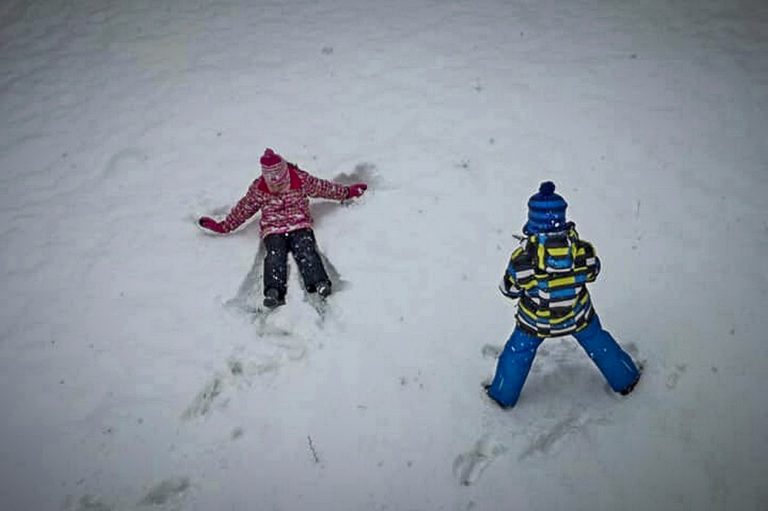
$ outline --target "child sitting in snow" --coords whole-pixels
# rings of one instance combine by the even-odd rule
[[[526,237],[512,254],[500,287],[505,296],[518,300],[516,317],[517,325],[499,357],[495,376],[490,386],[486,388],[488,395],[502,407],[511,407],[516,404],[539,345],[545,338],[573,335],[602,373],[614,391],[625,395],[631,392],[640,378],[640,373],[629,355],[623,351],[609,333],[603,329],[592,305],[586,284],[595,280],[600,270],[600,263],[591,244],[579,239],[573,222],[566,222],[566,201],[556,193],[553,182],[544,182],[528,202],[528,220],[523,229]]]
[[[264,261],[264,306],[273,308],[284,303],[287,286],[287,254],[292,252],[304,282],[307,292],[316,292],[325,299],[331,292],[331,283],[317,250],[312,225],[313,221],[309,209],[309,197],[317,197],[340,201],[361,196],[367,188],[366,184],[360,183],[347,186],[317,178],[289,163],[271,149],[266,149],[261,159],[262,175],[252,183],[244,197],[240,200],[223,221],[219,222],[209,217],[203,217],[198,220],[200,227],[219,234],[231,233],[261,209],[260,230],[267,251]]]

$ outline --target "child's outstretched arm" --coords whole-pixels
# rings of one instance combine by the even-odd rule
[[[254,215],[261,208],[261,203],[258,198],[257,180],[252,183],[247,193],[238,202],[232,209],[223,221],[219,222],[209,217],[201,217],[198,222],[200,226],[206,229],[219,234],[226,234],[233,231]]]
[[[297,166],[297,171],[302,179],[307,195],[311,197],[328,199],[340,201],[361,196],[367,188],[367,184],[359,183],[347,186],[341,184],[315,177],[305,171],[300,170]]]

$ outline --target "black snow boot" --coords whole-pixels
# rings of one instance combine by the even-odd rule
[[[316,285],[316,290],[319,295],[323,298],[325,298],[330,295],[332,291],[331,287],[331,283],[327,280]]]
[[[284,304],[285,302],[284,298],[279,296],[279,290],[272,288],[265,290],[265,297],[263,301],[264,306],[268,308],[272,309]]]

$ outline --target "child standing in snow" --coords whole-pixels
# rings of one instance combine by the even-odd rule
[[[260,222],[261,235],[266,247],[266,255],[264,261],[264,306],[272,308],[284,304],[287,287],[287,254],[292,252],[308,293],[316,292],[324,298],[331,294],[331,283],[318,253],[312,226],[313,221],[309,208],[309,197],[316,197],[341,201],[362,196],[367,188],[366,184],[360,183],[347,186],[317,178],[289,163],[271,149],[266,149],[261,159],[262,175],[251,184],[245,196],[240,200],[223,221],[219,222],[209,217],[201,217],[198,222],[202,228],[218,234],[226,234],[235,230],[258,211],[262,211]]]
[[[498,360],[495,377],[487,390],[488,395],[502,407],[511,407],[516,404],[539,345],[545,338],[573,335],[607,380],[613,390],[625,395],[631,392],[640,378],[640,373],[631,358],[602,327],[592,305],[586,284],[595,280],[600,270],[600,263],[591,244],[579,239],[573,222],[566,222],[566,201],[556,193],[553,182],[544,182],[528,202],[528,220],[523,229],[526,237],[512,254],[500,287],[502,293],[509,298],[518,300],[515,328]]]

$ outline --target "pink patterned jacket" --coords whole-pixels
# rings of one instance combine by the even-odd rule
[[[313,222],[309,208],[309,197],[315,197],[341,201],[348,197],[349,187],[314,177],[289,162],[288,167],[290,186],[286,191],[274,193],[269,190],[263,177],[259,177],[250,186],[246,194],[234,207],[221,223],[226,233],[236,229],[260,210],[262,211],[260,226],[262,239],[268,235],[285,233],[312,226]]]

